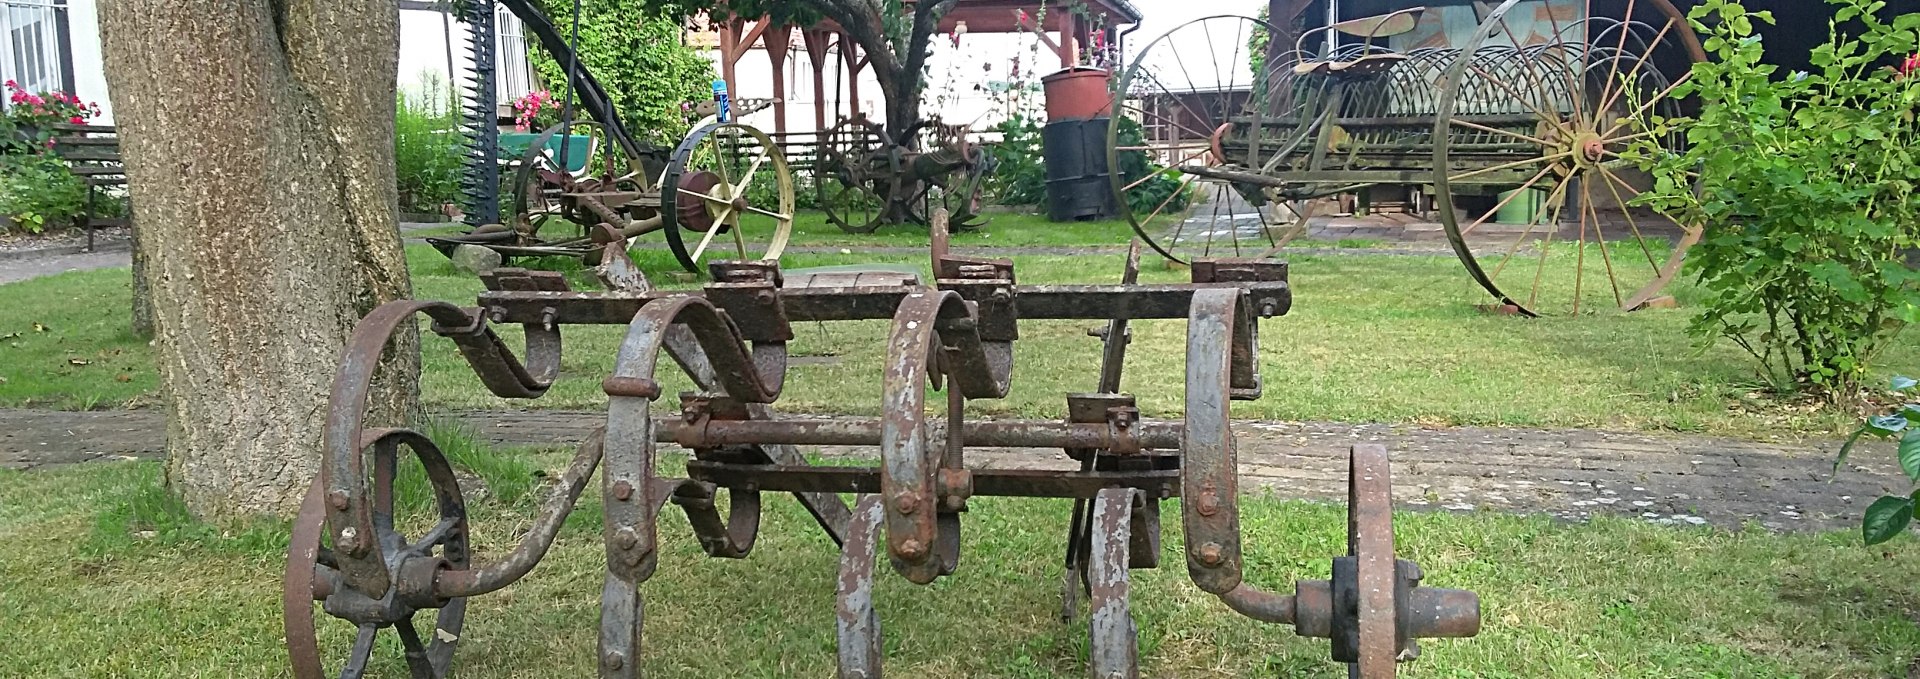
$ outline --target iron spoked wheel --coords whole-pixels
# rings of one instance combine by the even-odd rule
[[[375,430],[363,435],[364,447],[371,447],[374,466],[372,477],[374,541],[386,562],[393,563],[403,554],[442,560],[448,569],[465,570],[471,567],[466,509],[451,467],[434,444],[419,433],[402,430]],[[292,530],[283,590],[285,634],[295,679],[321,679],[328,676],[321,659],[317,620],[333,620],[332,616],[315,616],[314,601],[323,599],[336,587],[333,552],[323,539],[326,532],[323,487],[318,478],[305,498]],[[445,600],[424,636],[414,623],[417,610],[398,620],[358,625],[349,651],[337,674],[341,679],[356,679],[365,675],[381,629],[392,628],[399,639],[410,674],[414,679],[440,679],[447,676],[464,621],[465,598]],[[396,525],[395,503],[399,446],[408,447],[425,469],[424,474],[438,518],[410,542]]]
[[[816,159],[815,178],[821,206],[830,222],[846,233],[866,234],[874,232],[882,224],[891,193],[890,186],[885,196],[876,190],[877,179],[872,177],[873,163],[881,154],[885,137],[884,130],[878,125],[863,118],[852,118],[843,121],[829,129],[819,142]]]
[[[765,132],[736,122],[709,125],[690,134],[676,150],[661,182],[663,225],[670,249],[685,269],[700,274],[707,259],[778,261],[790,237],[795,206],[794,184],[783,152]],[[697,234],[699,239],[688,248],[687,234]],[[726,243],[717,244],[724,235]]]
[[[555,125],[545,130],[530,143],[520,159],[511,181],[508,208],[513,228],[521,234],[527,245],[538,243],[537,235],[546,224],[555,220],[568,220],[587,226],[604,221],[602,217],[578,208],[568,209],[562,197],[568,192],[605,191],[644,193],[651,189],[650,180],[637,156],[614,141],[601,123],[585,120]],[[618,229],[626,224],[613,224]]]
[[[1169,260],[1185,263],[1196,257],[1249,257],[1275,249],[1282,226],[1274,224],[1247,196],[1259,194],[1257,189],[1180,172],[1182,165],[1255,173],[1266,169],[1260,159],[1279,145],[1270,143],[1264,151],[1241,139],[1266,132],[1255,111],[1271,116],[1274,64],[1259,79],[1245,73],[1247,39],[1257,31],[1282,34],[1264,21],[1238,16],[1212,16],[1183,24],[1145,46],[1115,84],[1114,123],[1108,129],[1108,167],[1117,209],[1144,243]],[[1180,47],[1195,44],[1232,44],[1231,59],[1214,54],[1183,54]],[[1137,136],[1129,127],[1139,124]]]
[[[1655,119],[1676,117],[1684,111],[1673,91],[1694,63],[1704,61],[1704,53],[1685,16],[1667,0],[1587,0],[1585,19],[1548,17],[1546,30],[1515,31],[1517,0],[1508,0],[1492,12],[1448,72],[1437,109],[1434,188],[1437,210],[1450,242],[1476,282],[1511,311],[1530,316],[1589,313],[1608,308],[1629,311],[1644,307],[1677,275],[1687,249],[1701,238],[1702,225],[1629,204],[1652,183],[1635,169],[1644,153],[1679,153],[1685,140],[1656,133]],[[1525,223],[1495,226],[1499,212],[1505,210]]]

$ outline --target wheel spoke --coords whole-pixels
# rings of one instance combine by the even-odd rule
[[[732,185],[732,194],[737,196],[744,195],[746,190],[764,163],[771,155],[773,151],[770,147],[762,147],[761,152],[752,162],[738,183]]]
[[[1584,200],[1583,204],[1592,219],[1596,236],[1595,241],[1599,248],[1616,303],[1616,307],[1624,306],[1624,299],[1620,292],[1618,279],[1611,265],[1611,259],[1598,209],[1592,202],[1592,192],[1586,178],[1582,178],[1582,184],[1583,196]]]
[[[1468,67],[1474,72],[1487,81],[1492,83],[1529,108],[1564,135],[1572,137],[1571,129],[1560,118],[1558,114],[1545,112],[1533,101],[1509,85],[1503,80],[1497,78],[1469,62]],[[1460,58],[1470,58],[1464,55]]]
[[[1657,275],[1660,269],[1646,243],[1646,238],[1637,225],[1636,221],[1631,213],[1631,209],[1626,200],[1614,183],[1619,182],[1624,184],[1624,180],[1619,179],[1603,168],[1596,168],[1605,180],[1604,184],[1612,193],[1621,209],[1623,215],[1647,259],[1650,267]],[[1627,186],[1630,192],[1633,187]]]
[[[1523,160],[1510,162],[1471,171],[1457,175],[1452,175],[1447,178],[1449,182],[1459,181],[1463,179],[1508,169],[1512,169],[1529,165],[1536,163],[1556,161],[1572,157],[1575,152],[1570,150],[1562,152],[1544,155]]]
[[[1469,122],[1455,118],[1448,121],[1452,124],[1478,130],[1507,136],[1548,147],[1555,145],[1539,138],[1511,131]]]
[[[433,527],[412,544],[405,548],[404,552],[426,556],[432,548],[445,540],[451,531],[459,525],[461,519],[457,517],[447,517],[442,519]]]
[[[1473,222],[1459,232],[1463,237],[1495,215],[1513,201],[1532,190],[1531,187],[1552,170],[1552,165],[1543,168],[1519,188],[1497,203],[1492,210],[1482,215]]]
[[[1498,279],[1501,274],[1518,251],[1519,247],[1539,224],[1543,215],[1537,213],[1529,222],[1526,229],[1507,250],[1501,261],[1489,277],[1491,279]],[[1559,213],[1558,204],[1553,202],[1561,193],[1570,180],[1564,177],[1549,195],[1543,205],[1553,205],[1552,216],[1552,227],[1547,238],[1551,239],[1551,232],[1558,229]]]
[[[761,215],[781,221],[788,221],[794,217],[790,214],[784,214],[749,205],[742,208],[745,212]]]
[[[405,658],[413,679],[438,679],[425,645],[413,625],[412,616],[396,623],[394,627],[403,645]]]
[[[375,625],[370,623],[360,625],[354,642],[349,653],[348,661],[341,671],[339,679],[360,679],[364,676],[374,644],[378,629]]]
[[[1603,138],[1608,138],[1631,121],[1638,118],[1647,111],[1655,104],[1668,96],[1680,85],[1688,81],[1692,74],[1690,70],[1677,78],[1665,89],[1644,103],[1632,113],[1624,117],[1613,126],[1600,135]]]
[[[1664,41],[1665,36],[1677,24],[1675,19],[1669,18],[1651,42],[1647,43],[1647,53],[1640,55],[1625,77],[1616,81],[1610,80],[1603,92],[1604,98],[1599,111],[1605,112],[1626,89],[1626,84],[1634,81],[1644,64],[1649,61],[1653,50]],[[1620,51],[1624,53],[1624,44],[1627,30],[1623,26]],[[1619,89],[1614,89],[1617,82]]]

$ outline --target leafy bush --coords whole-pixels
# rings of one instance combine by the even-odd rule
[[[463,168],[464,139],[458,130],[458,123],[447,88],[434,77],[423,78],[422,93],[411,96],[405,92],[398,94],[395,134],[396,177],[400,207],[403,211],[419,213],[437,212],[443,204],[456,202],[460,195],[460,178]]]
[[[1920,403],[1910,403],[1898,407],[1892,414],[1869,418],[1843,445],[1835,462],[1836,473],[1860,438],[1868,436],[1899,440],[1896,456],[1900,465],[1913,483],[1920,484]],[[1920,501],[1920,487],[1906,495],[1881,497],[1869,506],[1863,517],[1863,540],[1868,545],[1880,544],[1906,531],[1915,511],[1916,501]],[[1896,395],[1912,392],[1916,386],[1914,378],[1894,377],[1890,388]]]
[[[1043,161],[1044,150],[1040,126],[1032,117],[1016,113],[1000,123],[995,129],[1002,135],[1002,141],[991,148],[996,165],[995,172],[987,178],[987,194],[994,203],[1005,205],[1036,205],[1046,200],[1046,168]]]
[[[84,181],[72,174],[64,161],[52,154],[0,154],[0,214],[9,218],[14,228],[30,233],[39,233],[48,229],[67,225],[84,213],[87,188]]]
[[[713,64],[682,42],[682,27],[676,22],[646,10],[642,4],[624,0],[581,0],[578,52],[582,70],[592,73],[609,95],[626,128],[636,138],[672,147],[685,135],[690,124],[681,104],[711,99],[710,84],[715,76]],[[557,98],[566,96],[565,64],[558,63],[542,49],[528,50],[541,81]],[[564,33],[569,31],[573,5],[550,0],[540,3]]]
[[[1689,253],[1689,263],[1706,288],[1705,310],[1691,326],[1698,338],[1730,338],[1759,360],[1764,374],[1781,391],[1811,386],[1831,398],[1847,398],[1877,352],[1906,324],[1920,321],[1920,275],[1901,260],[1920,240],[1920,122],[1920,79],[1876,65],[1896,62],[1920,48],[1920,14],[1904,14],[1887,23],[1877,15],[1888,3],[1878,0],[1828,0],[1838,11],[1829,42],[1810,53],[1815,72],[1782,74],[1762,62],[1763,48],[1753,24],[1774,21],[1768,12],[1750,12],[1733,0],[1707,0],[1689,13],[1713,60],[1696,65],[1674,95],[1698,97],[1702,111],[1692,119],[1656,121],[1655,137],[1684,130],[1687,149],[1681,154],[1664,153],[1648,139],[1632,152],[1655,177],[1657,186],[1638,201],[1706,225],[1705,238]],[[1837,27],[1855,19],[1865,32],[1846,36]]]

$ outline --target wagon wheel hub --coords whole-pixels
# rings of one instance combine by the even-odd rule
[[[1596,133],[1588,133],[1580,138],[1577,142],[1577,147],[1580,152],[1580,156],[1585,163],[1596,163],[1601,162],[1607,152],[1605,141]]]

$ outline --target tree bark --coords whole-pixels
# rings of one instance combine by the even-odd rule
[[[99,16],[108,77],[153,301],[156,353],[169,407],[167,482],[198,516],[219,517],[291,512],[316,472],[329,387],[349,331],[361,316],[379,303],[411,296],[398,230],[393,155],[399,12],[395,0],[100,0]],[[369,424],[401,424],[417,407],[418,342],[411,332],[390,345]]]
[[[153,325],[153,311],[150,289],[146,275],[147,268],[145,255],[140,250],[140,236],[138,227],[129,219],[129,233],[133,250],[131,260],[131,292],[132,310],[130,328],[133,335],[143,339],[152,339],[154,330]]]

